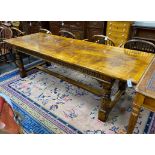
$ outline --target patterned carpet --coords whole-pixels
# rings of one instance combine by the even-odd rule
[[[45,133],[85,133],[103,133],[107,134],[120,133],[126,131],[131,111],[131,105],[134,94],[133,89],[127,89],[126,93],[115,106],[110,114],[106,124],[98,120],[97,117],[99,105],[101,99],[98,97],[84,90],[70,84],[64,81],[47,74],[40,71],[33,70],[29,72],[27,78],[20,79],[18,69],[7,73],[0,76],[0,91],[11,98],[14,108],[17,111],[21,114],[21,124],[26,134],[27,133],[34,133],[38,134]],[[137,123],[135,128],[134,133],[155,133],[155,115],[146,110],[142,109]],[[49,68],[57,72],[68,76],[80,81],[96,87],[100,87],[99,83],[95,80],[87,76],[75,71],[68,69],[58,65],[52,64]],[[123,113],[119,110],[122,105],[126,109]],[[113,87],[113,91],[116,91],[117,87],[117,81]],[[25,66],[29,67],[35,64],[34,63],[27,66]]]

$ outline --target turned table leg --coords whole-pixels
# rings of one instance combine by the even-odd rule
[[[24,67],[22,58],[20,53],[16,51],[16,63],[19,68],[20,76],[22,78],[26,77],[27,75]]]
[[[103,83],[103,87],[104,91],[103,97],[101,102],[98,114],[98,119],[104,122],[107,120],[109,112],[111,111],[111,89],[113,85],[113,82],[112,82],[109,84]]]
[[[141,108],[144,101],[144,98],[146,98],[142,95],[138,93],[137,93],[134,100],[133,105],[132,111],[131,114],[129,121],[127,133],[129,134],[133,133],[133,131],[135,127],[137,121],[140,111]]]

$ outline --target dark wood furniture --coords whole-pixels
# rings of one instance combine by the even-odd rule
[[[39,32],[50,34],[52,33],[50,31],[46,29],[40,28]]]
[[[151,42],[143,40],[133,39],[128,41],[124,44],[124,48],[135,50],[142,51],[150,53],[155,53],[155,44],[154,44]]]
[[[39,32],[50,33],[52,32],[49,30],[49,22],[47,21],[20,21],[20,26],[19,26],[21,31],[25,32],[25,34],[31,34]]]
[[[3,20],[2,25],[7,27],[11,27],[11,22],[9,21],[4,21]]]
[[[65,21],[61,23],[62,27],[61,25],[60,30],[65,30],[70,32],[74,34],[77,39],[83,39],[85,35],[85,25],[86,27],[85,22],[81,21]]]
[[[45,29],[50,30],[49,27],[49,21],[41,21],[41,28]]]
[[[15,27],[15,28],[19,29],[20,23],[20,21],[11,21],[11,27]]]
[[[4,27],[2,26],[0,26],[0,42],[4,41],[3,40],[3,39],[1,35],[1,34],[4,29]]]
[[[152,26],[144,26],[136,25],[132,25],[132,29],[131,38],[134,39],[139,39],[149,41],[155,44],[155,25],[154,27]]]
[[[148,66],[152,59],[153,59],[154,55],[150,53],[137,52],[137,51],[111,46],[102,45],[86,41],[73,39],[49,34],[41,33],[37,33],[35,34],[27,35],[22,37],[5,40],[5,42],[11,45],[15,48],[16,52],[16,58],[20,73],[20,76],[23,78],[27,76],[26,70],[24,68],[22,60],[20,56],[20,52],[32,55],[43,59],[48,62],[54,62],[81,72],[89,75],[97,80],[103,86],[102,89],[97,89],[93,87],[66,77],[57,73],[52,72],[40,65],[34,67],[59,78],[64,80],[93,93],[101,97],[101,102],[98,114],[98,118],[102,121],[106,121],[107,118],[112,108],[122,95],[125,91],[126,81],[131,78],[133,83],[137,84],[139,80]],[[113,84],[116,79],[120,80],[119,84],[119,88],[115,95],[113,99],[111,99],[111,93]]]
[[[31,21],[30,23],[29,30],[29,34],[38,33],[40,31],[41,27],[41,23],[37,21],[38,22]]]
[[[91,40],[93,42],[100,43],[98,44],[103,44],[111,46],[115,46],[114,42],[112,40],[112,38],[111,40],[108,36],[100,35],[94,35]]]
[[[155,112],[155,57],[154,59],[139,82],[136,87],[136,95],[133,104],[132,112],[130,118],[128,126],[128,130],[127,133],[132,133],[136,124],[141,108],[143,107],[153,112]]]
[[[40,28],[46,29],[50,31],[51,33],[55,35],[59,35],[59,31],[61,30],[65,30],[70,32],[74,34],[76,36],[74,37],[81,40],[86,39],[91,39],[92,36],[98,34],[105,35],[106,31],[106,23],[108,22],[102,21],[34,21],[21,21],[20,24],[20,30],[24,32],[26,33],[24,34],[30,34],[40,32]]]
[[[4,42],[5,39],[9,39],[12,38],[13,34],[11,29],[8,27],[3,25],[0,30],[0,62],[6,63],[9,62],[8,57],[6,56],[10,55],[12,57],[11,47]]]
[[[59,21],[50,21],[49,24],[49,28],[52,33],[52,34],[59,35],[59,31],[61,30],[65,30],[70,32],[74,34],[77,39],[82,39],[80,40],[87,39],[91,39],[91,38],[93,35],[102,34],[104,35],[106,32],[106,22],[104,21],[84,21],[86,22],[82,21],[63,21],[65,22]]]
[[[0,32],[0,36],[1,40],[8,39],[12,38],[13,34],[11,29],[10,28],[10,27],[5,26],[1,26],[3,27]]]
[[[89,21],[87,22],[86,23],[86,28],[85,26],[86,30],[86,34],[85,38],[90,39],[93,37],[91,36],[98,35],[106,35],[106,28],[107,22],[103,21]]]
[[[0,42],[0,63],[3,63],[1,62],[5,63],[9,62],[8,61],[7,55],[10,55],[10,47],[4,42]]]
[[[52,22],[53,21],[49,22],[50,26],[50,31],[51,29],[52,34],[59,35],[59,31],[61,30],[65,30],[70,32],[74,34],[75,36],[75,38],[79,39],[83,39],[85,36],[86,31],[85,28],[85,22],[81,21],[61,21],[57,22],[59,21],[55,22],[54,21]]]
[[[60,30],[59,32],[60,36],[61,36],[74,39],[76,38],[74,34],[68,31],[64,30]]]
[[[20,21],[19,28],[20,30],[26,34],[29,34],[29,31],[28,33],[29,29],[29,24],[31,24],[27,21]]]
[[[12,34],[13,38],[15,38],[21,36],[23,36],[25,33],[20,30],[19,29],[15,27],[11,27],[11,28],[13,35]]]
[[[25,32],[25,34],[29,34],[38,33],[40,30],[41,26],[41,22],[39,21],[21,21],[20,24],[20,30],[23,32]]]
[[[5,29],[4,28],[1,24],[0,28],[0,32],[3,30],[1,29]]]
[[[58,21],[50,21],[49,24],[49,30],[53,33],[51,34],[58,35],[59,35],[60,28],[62,27],[62,22]]]

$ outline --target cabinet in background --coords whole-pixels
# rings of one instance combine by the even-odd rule
[[[131,27],[132,22],[124,21],[108,21],[107,24],[106,35],[110,38],[112,39],[115,44],[115,46],[118,46],[125,43],[130,37],[130,33]]]
[[[132,31],[131,38],[134,39],[141,39],[149,41],[155,43],[155,25],[154,27],[152,26],[139,26],[133,25],[132,27]]]
[[[94,35],[101,34],[105,34],[106,26],[106,22],[102,21],[50,21],[49,24],[49,30],[53,33],[51,34],[59,35],[59,31],[63,29],[64,30],[70,31],[71,32],[75,35],[77,39],[87,39],[85,38],[89,39]]]
[[[106,22],[104,21],[21,21],[20,24],[20,29],[26,33],[26,34],[30,34],[39,32],[39,31],[41,27],[49,30],[55,35],[59,35],[59,31],[63,29],[71,32],[75,35],[77,39],[92,39],[90,38],[94,35],[103,34],[105,35],[106,31]]]
[[[39,31],[41,27],[41,22],[39,21],[21,21],[20,24],[19,28],[20,26],[20,31],[21,29],[24,33],[25,31],[25,34],[30,34],[39,32]]]

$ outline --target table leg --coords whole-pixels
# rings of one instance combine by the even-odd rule
[[[113,82],[112,82],[109,84],[103,83],[103,87],[104,91],[103,97],[101,102],[98,114],[98,119],[104,122],[107,120],[109,112],[111,111],[111,89],[113,85]]]
[[[19,68],[20,76],[22,78],[26,77],[27,75],[24,67],[22,58],[19,52],[16,51],[16,63]]]
[[[129,120],[128,129],[127,133],[130,134],[132,133],[134,129],[140,112],[140,110],[144,101],[144,98],[146,98],[142,95],[138,93],[137,93],[134,100],[133,105],[133,106],[130,118]]]
[[[126,87],[126,82],[120,81],[119,80],[118,88],[121,92],[122,90],[122,95],[126,94],[125,93]],[[121,106],[120,109],[120,110],[122,113],[125,112],[126,108],[125,106]]]
[[[119,80],[118,88],[119,86],[119,90],[123,91],[123,94],[121,95],[124,95],[126,88],[126,82],[120,81]]]

